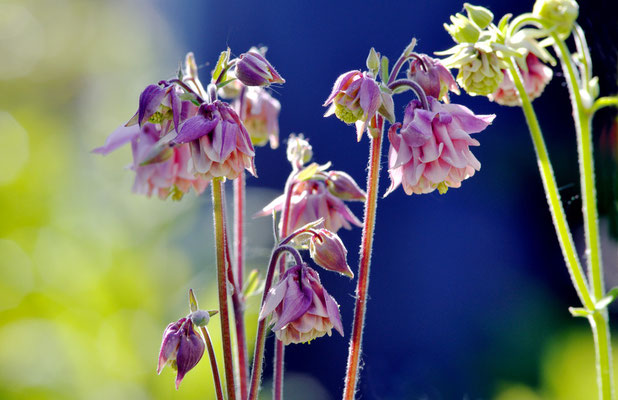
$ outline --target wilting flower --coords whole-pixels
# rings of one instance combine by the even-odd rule
[[[260,321],[271,314],[272,329],[278,338],[286,345],[293,343],[303,343],[328,334],[330,336],[333,328],[343,336],[344,334],[338,305],[334,299],[322,286],[318,273],[304,264],[292,267],[283,274],[279,283],[269,290],[259,316]]]
[[[309,179],[304,181],[296,183],[292,190],[292,195],[290,204],[289,217],[287,232],[290,233],[313,221],[323,218],[325,228],[332,232],[336,232],[342,227],[347,229],[351,229],[351,224],[362,226],[361,222],[349,209],[342,200],[334,195],[328,190],[324,181],[320,180]],[[282,211],[286,197],[282,195],[263,208],[258,215],[262,216],[269,215],[274,211]]]
[[[367,127],[368,122],[375,114],[379,109],[382,104],[382,95],[378,83],[366,73],[362,73],[358,70],[354,70],[341,75],[337,79],[330,95],[325,102],[324,106],[331,104],[324,117],[334,114],[342,121],[348,124],[356,123],[357,133],[359,140]]]
[[[170,147],[166,145],[162,146],[157,145],[161,135],[161,130],[156,124],[146,123],[141,128],[137,125],[119,128],[108,137],[104,146],[94,149],[93,152],[105,155],[118,148],[130,142],[132,147],[133,161],[131,168],[136,173],[133,191],[150,197],[153,193],[164,199],[171,194],[177,200],[192,187],[198,193],[202,193],[208,184],[209,180],[195,175],[189,170],[190,154],[189,145]]]
[[[240,55],[236,64],[235,75],[245,86],[267,86],[274,83],[284,84],[285,81],[274,68],[259,51],[251,50]]]
[[[196,331],[190,318],[182,318],[176,322],[169,324],[164,333],[158,360],[157,374],[160,374],[162,370],[166,365],[170,365],[177,371],[176,384],[177,390],[187,372],[196,366],[203,356],[205,349],[205,345],[200,335]]]
[[[309,249],[311,258],[319,265],[327,270],[334,271],[352,278],[354,275],[347,263],[347,250],[339,237],[335,234],[326,229],[318,229],[317,234],[313,234],[309,240]]]
[[[550,23],[556,29],[557,33],[567,36],[570,34],[573,24],[578,17],[579,7],[575,0],[537,0],[534,5],[533,10],[533,14]]]
[[[407,72],[408,78],[419,84],[427,96],[431,96],[437,99],[448,99],[448,92],[449,90],[459,95],[459,89],[450,71],[437,59],[428,56],[424,54],[417,54],[418,58],[414,58],[410,63],[410,67]]]
[[[243,116],[243,122],[250,136],[252,143],[256,146],[262,146],[269,142],[272,149],[278,148],[279,142],[279,132],[278,117],[281,106],[278,100],[274,98],[265,90],[261,88],[249,87],[245,93],[244,111],[237,113]],[[236,100],[235,105],[237,110],[240,105],[240,101]]]
[[[471,176],[480,169],[480,163],[470,151],[469,146],[478,146],[479,142],[471,138],[469,134],[481,132],[491,123],[496,115],[475,115],[466,107],[455,104],[442,104],[432,97],[428,97],[432,110],[425,110],[417,100],[413,101],[406,107],[403,124],[397,123],[390,128],[388,134],[391,145],[389,152],[389,174],[392,182],[386,196],[401,184],[407,195],[428,193],[438,189],[440,193],[445,193],[449,187],[460,187],[462,181]],[[396,133],[400,127],[402,132]]]
[[[170,143],[177,144],[189,143],[191,151],[192,167],[195,172],[200,174],[207,179],[215,177],[225,177],[229,179],[235,179],[245,169],[256,175],[254,164],[254,149],[247,131],[232,107],[226,103],[218,101],[207,104],[202,104],[194,117],[190,118],[182,125],[178,134]]]
[[[532,101],[541,95],[545,87],[551,79],[553,74],[551,69],[540,61],[534,54],[528,53],[525,60],[527,68],[520,70],[526,92]],[[521,105],[521,100],[510,74],[505,71],[503,80],[496,91],[488,96],[489,99],[503,105],[512,106],[516,106]]]

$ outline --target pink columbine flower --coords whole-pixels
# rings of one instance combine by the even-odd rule
[[[422,109],[420,101],[413,101],[406,107],[403,124],[397,122],[389,130],[388,134],[391,145],[389,152],[389,173],[391,180],[391,186],[385,195],[389,194],[401,184],[407,195],[429,193],[437,189],[442,195],[451,187],[460,187],[462,181],[471,176],[480,169],[480,163],[470,151],[469,146],[479,146],[478,142],[469,135],[483,131],[493,120],[496,115],[474,115],[471,110],[461,105],[441,103],[432,97],[428,97],[431,110]],[[397,133],[400,127],[402,132]]]
[[[277,338],[287,345],[291,343],[303,343],[328,334],[330,336],[333,328],[343,336],[344,334],[338,305],[334,299],[322,286],[318,273],[304,264],[292,267],[283,274],[279,283],[269,290],[259,316],[260,321],[271,314],[272,329]]]
[[[347,229],[351,229],[351,224],[358,226],[362,226],[361,222],[349,209],[342,200],[334,195],[328,190],[324,181],[318,180],[310,179],[298,183],[294,185],[290,205],[290,214],[287,232],[290,233],[300,228],[309,223],[324,218],[324,227],[332,232],[336,232],[342,227]],[[281,211],[285,201],[285,196],[281,195],[263,208],[258,215],[261,216],[270,215],[273,211]]]
[[[331,271],[337,272],[353,279],[354,275],[347,263],[347,250],[338,235],[326,229],[317,229],[317,234],[313,234],[309,241],[309,247],[310,255],[314,262],[324,268]]]
[[[269,141],[272,149],[276,149],[279,144],[279,129],[278,118],[281,107],[279,101],[274,98],[264,88],[248,87],[245,94],[244,112],[238,114],[243,116],[243,122],[250,136],[252,143],[256,146],[263,146]],[[238,110],[240,102],[237,98],[235,102],[235,108]]]
[[[425,54],[417,54],[418,58],[414,58],[410,63],[410,67],[407,72],[408,78],[419,84],[425,92],[427,96],[431,96],[440,100],[448,100],[448,92],[451,91],[459,95],[459,88],[450,71],[437,59],[430,57]]]
[[[366,129],[369,121],[378,111],[382,103],[382,95],[378,84],[374,78],[357,70],[353,70],[343,74],[337,78],[330,95],[325,102],[324,106],[331,105],[324,115],[326,117],[334,114],[342,121],[348,124],[356,123],[358,141],[361,138],[363,133]]]
[[[526,57],[527,70],[520,68],[520,70],[526,92],[532,101],[541,95],[545,87],[549,82],[553,75],[551,68],[542,63],[531,51]],[[521,106],[521,100],[510,74],[504,71],[504,77],[497,90],[488,96],[490,100],[502,105],[511,106]]]
[[[208,104],[202,104],[194,117],[190,118],[182,125],[178,134],[170,143],[177,144],[190,143],[192,166],[194,171],[209,180],[214,177],[225,177],[229,179],[235,179],[245,169],[256,175],[254,163],[254,149],[247,131],[234,110],[229,104],[217,100]]]
[[[264,56],[257,51],[251,50],[240,55],[236,64],[235,73],[236,77],[246,86],[267,86],[274,83],[282,84],[286,82],[278,73],[275,69],[267,60]]]
[[[196,176],[189,170],[190,156],[189,144],[173,147],[156,145],[161,137],[161,128],[155,124],[145,123],[141,128],[137,125],[120,127],[108,137],[104,146],[94,149],[93,152],[105,155],[118,148],[130,142],[133,156],[133,162],[130,168],[136,173],[133,191],[137,193],[149,196],[156,194],[162,199],[167,198],[171,193],[174,199],[178,199],[192,187],[198,194],[203,192],[208,184],[209,180]]]
[[[176,383],[176,389],[178,389],[180,384],[187,372],[196,366],[203,356],[205,349],[204,341],[196,331],[190,318],[182,318],[176,322],[169,324],[164,332],[158,360],[157,373],[160,374],[162,370],[166,365],[171,365],[177,372]]]

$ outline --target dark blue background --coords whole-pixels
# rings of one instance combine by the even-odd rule
[[[585,320],[571,320],[566,307],[578,305],[556,240],[536,164],[533,149],[521,110],[497,106],[484,98],[453,96],[451,101],[463,104],[480,114],[498,114],[493,125],[476,136],[482,145],[472,150],[483,165],[479,173],[445,195],[406,196],[401,189],[379,202],[363,355],[359,398],[381,399],[424,398],[436,399],[489,398],[500,381],[520,381],[534,386],[538,379],[540,351],[564,327],[585,327]],[[407,2],[386,1],[236,2],[189,1],[159,4],[183,44],[170,64],[171,71],[186,51],[194,51],[199,63],[213,62],[227,44],[237,56],[253,45],[269,46],[268,58],[288,82],[274,93],[282,104],[280,123],[282,140],[291,132],[304,132],[311,140],[316,162],[332,161],[335,169],[347,171],[364,186],[368,151],[368,138],[356,143],[354,130],[333,117],[325,119],[322,105],[338,75],[352,69],[363,69],[370,46],[394,61],[413,36],[418,39],[417,51],[429,53],[446,49],[454,44],[442,26],[451,14],[461,11],[462,3],[453,1]],[[353,309],[354,281],[322,272],[323,283],[340,304],[346,335],[316,340],[309,345],[290,345],[286,354],[287,370],[313,374],[337,399],[342,388]],[[544,97],[535,102],[546,136],[567,212],[574,227],[580,225],[578,190],[576,147],[567,92],[557,72]],[[256,159],[260,179],[249,179],[248,186],[260,185],[281,190],[289,170],[283,146],[278,150],[259,149]],[[499,19],[506,12],[517,14],[530,10],[533,2],[484,1]],[[360,229],[339,233],[349,249],[349,265],[357,266]],[[579,22],[588,30],[602,13],[584,8]],[[411,97],[408,92],[395,98],[398,117]],[[388,187],[385,142],[380,194]],[[612,49],[594,47],[595,56],[616,53]],[[352,209],[361,217],[362,205],[354,204]],[[267,353],[266,378],[271,373]]]

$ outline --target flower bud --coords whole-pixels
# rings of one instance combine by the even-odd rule
[[[449,16],[453,25],[444,24],[444,27],[456,42],[461,43],[475,43],[479,38],[481,33],[481,29],[469,19],[459,13],[454,16]]]
[[[201,327],[205,326],[209,323],[210,317],[210,315],[208,311],[202,310],[198,310],[193,312],[188,316],[194,325]]]
[[[205,350],[205,345],[200,335],[196,332],[190,319],[182,318],[176,322],[169,324],[164,333],[158,360],[157,374],[160,374],[162,370],[166,365],[170,365],[177,370],[176,386],[177,390],[187,372],[196,366],[201,359]]]
[[[354,275],[347,263],[346,259],[347,255],[347,250],[338,236],[330,231],[325,229],[319,229],[318,234],[311,237],[309,244],[310,256],[317,264],[328,270],[333,271],[352,278]]]
[[[235,72],[236,77],[244,84],[247,86],[267,86],[274,83],[284,83],[285,81],[278,73],[272,65],[267,61],[265,57],[258,52],[250,50],[249,52],[240,55],[237,62]]]
[[[367,58],[366,63],[368,70],[373,71],[378,71],[380,66],[380,60],[378,55],[373,47],[372,47]]]
[[[413,59],[410,64],[410,67],[407,73],[408,78],[418,83],[425,92],[427,96],[430,96],[440,100],[447,99],[449,90],[459,95],[459,89],[450,71],[437,59],[430,57],[425,54],[418,54],[418,58]]]
[[[556,28],[556,32],[567,37],[570,33],[573,25],[578,16],[579,8],[577,2],[574,0],[537,0],[534,5],[533,10],[533,14],[546,21]]]
[[[288,143],[286,152],[287,154],[288,161],[296,167],[299,168],[311,160],[312,156],[312,147],[302,134],[296,135],[292,134],[288,139]]]
[[[464,3],[464,6],[467,12],[468,16],[479,28],[484,29],[492,22],[493,18],[493,13],[489,10],[481,6],[475,6],[468,3]]]
[[[327,183],[330,193],[341,199],[351,201],[357,200],[358,201],[365,201],[366,197],[366,193],[362,190],[350,175],[342,171],[330,171],[328,174]]]

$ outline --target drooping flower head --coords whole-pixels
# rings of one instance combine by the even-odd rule
[[[315,263],[330,271],[334,271],[353,279],[354,275],[347,263],[347,250],[338,235],[326,229],[319,229],[311,235],[309,242],[309,249],[311,257]]]
[[[276,149],[279,144],[279,129],[278,118],[281,107],[279,101],[272,97],[265,89],[256,87],[247,87],[245,94],[244,109],[240,112],[240,102],[238,98],[234,104],[236,109],[239,110],[238,114],[243,116],[243,123],[249,134],[253,145],[258,146],[263,146],[269,142],[272,149]]]
[[[382,95],[378,84],[375,79],[366,73],[362,73],[357,70],[353,70],[343,74],[337,78],[330,95],[325,102],[324,106],[331,105],[324,116],[329,116],[334,114],[342,121],[348,124],[356,123],[357,135],[359,140],[366,128],[370,119],[374,116],[382,104]]]
[[[579,8],[578,3],[574,0],[537,0],[534,5],[533,10],[533,14],[546,21],[561,35],[565,37],[568,37],[572,29],[573,25],[579,14]]]
[[[551,68],[542,63],[534,54],[530,52],[525,59],[526,68],[520,68],[520,70],[526,92],[532,101],[541,95],[545,87],[549,82],[553,75]],[[488,96],[489,99],[502,105],[513,106],[517,106],[521,105],[521,100],[512,78],[509,73],[505,71],[503,80],[496,91]]]
[[[344,201],[330,192],[324,180],[313,179],[309,179],[295,184],[292,190],[292,194],[289,213],[290,213],[287,232],[291,232],[300,228],[307,224],[322,218],[324,219],[324,227],[332,232],[336,232],[341,228],[351,229],[351,224],[358,226],[362,226],[361,222],[344,203]],[[286,197],[282,194],[266,206],[257,215],[262,216],[271,215],[272,211],[282,211]]]
[[[131,168],[136,173],[133,188],[134,193],[143,194],[149,196],[155,194],[164,199],[171,195],[174,199],[178,200],[193,187],[198,194],[203,193],[210,180],[195,175],[189,170],[190,153],[189,144],[173,147],[156,145],[161,137],[162,129],[158,124],[145,123],[141,128],[137,125],[120,127],[109,136],[104,146],[94,149],[93,152],[105,155],[126,144],[131,143],[133,161]]]
[[[255,176],[256,174],[254,164],[254,149],[247,131],[234,110],[229,104],[217,100],[211,103],[203,103],[194,117],[190,118],[182,125],[178,134],[170,143],[177,144],[190,143],[192,166],[194,172],[200,174],[207,179],[215,177],[225,177],[229,179],[235,179],[245,168]]]
[[[275,83],[283,84],[285,81],[281,76],[258,49],[251,49],[251,50],[240,55],[236,63],[235,75],[245,86],[268,86]]]
[[[450,71],[442,64],[440,60],[430,57],[425,54],[417,54],[417,57],[412,59],[407,74],[408,78],[418,83],[425,92],[427,96],[431,96],[440,100],[447,100],[449,90],[459,95],[459,89]]]
[[[259,316],[260,321],[270,315],[276,337],[286,345],[293,343],[304,343],[326,334],[331,335],[333,327],[343,336],[344,334],[338,305],[332,296],[322,286],[318,273],[305,264],[292,267],[283,274],[278,284],[269,290]]]
[[[407,195],[429,193],[437,189],[440,193],[444,193],[451,187],[460,187],[462,181],[471,176],[480,169],[480,163],[470,151],[469,146],[479,146],[478,142],[469,135],[482,131],[491,123],[496,115],[475,115],[466,107],[455,104],[443,104],[432,97],[428,97],[431,110],[422,109],[420,101],[413,101],[406,107],[403,124],[397,123],[390,128],[388,134],[391,146],[389,152],[389,174],[392,182],[386,196],[401,184]]]
[[[157,373],[160,374],[163,368],[168,365],[177,370],[176,385],[177,390],[180,384],[187,372],[196,366],[203,356],[205,349],[205,345],[203,339],[195,330],[193,322],[190,318],[182,318],[176,322],[169,324],[164,333],[158,360]]]

